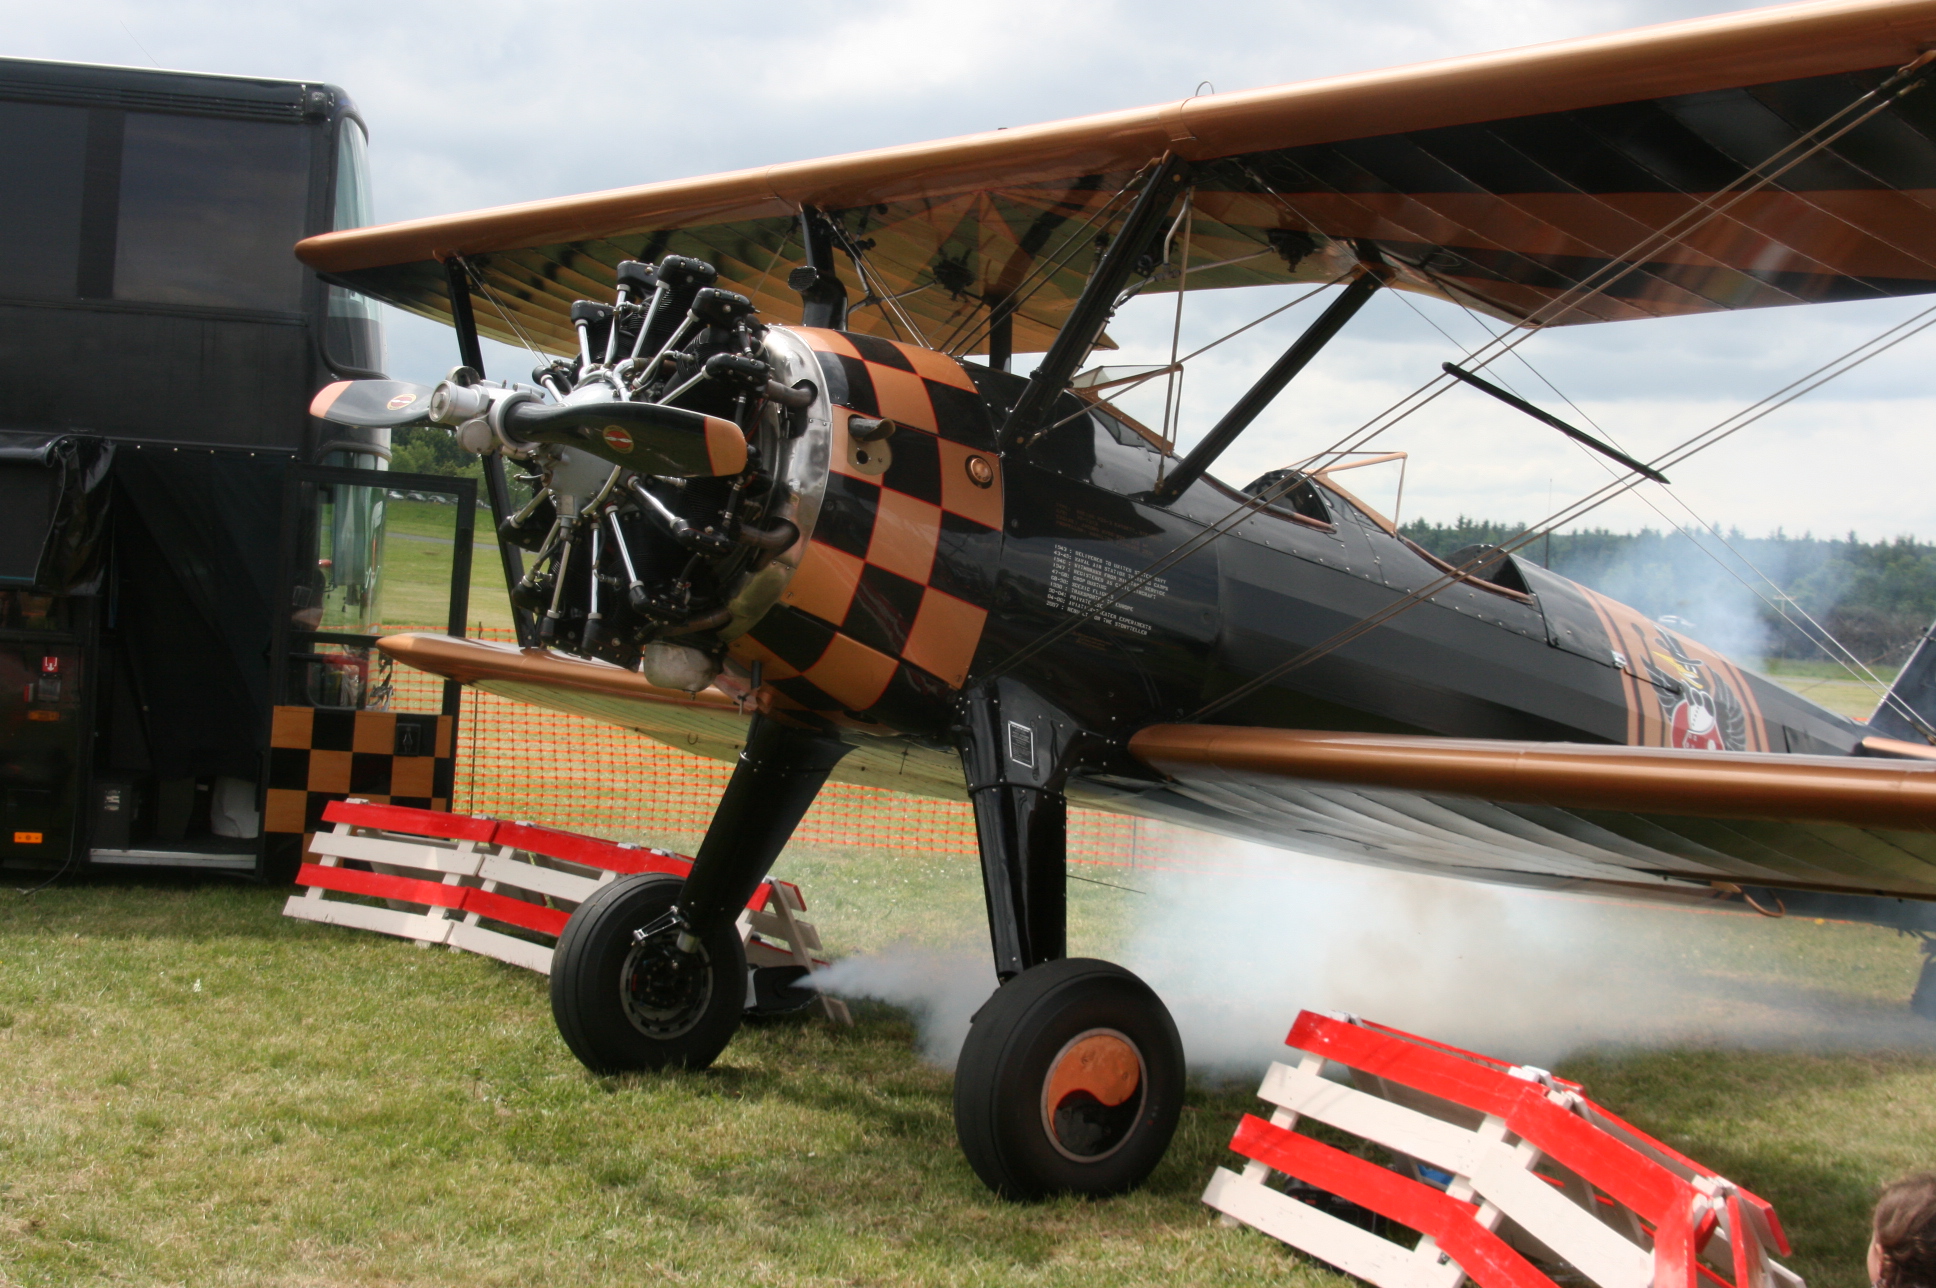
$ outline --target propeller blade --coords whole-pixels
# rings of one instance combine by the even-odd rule
[[[733,422],[685,409],[649,403],[618,402],[553,405],[525,402],[504,408],[505,433],[517,441],[568,446],[647,475],[682,477],[730,476],[745,470],[747,459],[746,436]]]
[[[310,405],[310,415],[336,424],[369,428],[394,428],[428,423],[431,387],[400,381],[370,379],[332,383],[317,392]]]

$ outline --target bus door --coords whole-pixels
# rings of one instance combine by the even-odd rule
[[[283,510],[282,587],[274,648],[277,659],[261,817],[265,842],[263,875],[275,880],[291,879],[329,801],[348,798],[448,811],[454,787],[459,685],[393,663],[374,646],[380,637],[413,630],[464,636],[476,509],[476,485],[468,478],[298,465],[291,470]]]

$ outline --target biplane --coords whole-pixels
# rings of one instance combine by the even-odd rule
[[[1164,1003],[1125,969],[1065,955],[1065,820],[1069,804],[1167,820],[1295,850],[1495,881],[1666,898],[1762,892],[1936,900],[1936,647],[1925,644],[1867,725],[1832,715],[1674,630],[1498,547],[1436,558],[1340,480],[1344,449],[1284,451],[1295,462],[1238,487],[1211,472],[1218,457],[1381,289],[1447,298],[1528,334],[1544,328],[1936,291],[1936,0],[1831,0],[845,156],[314,236],[297,253],[330,280],[455,327],[462,364],[439,386],[345,381],[318,394],[313,414],[350,426],[444,425],[485,462],[523,647],[415,634],[383,642],[394,658],[504,696],[613,722],[735,766],[688,879],[648,876],[611,884],[575,912],[557,947],[550,995],[564,1041],[599,1072],[709,1065],[735,1032],[746,984],[733,918],[828,779],[972,801],[999,990],[976,1016],[955,1077],[955,1121],[969,1163],[1000,1194],[1117,1193],[1143,1181],[1165,1151],[1178,1117],[1185,1057]],[[1186,453],[1121,410],[1090,365],[1114,310],[1139,293],[1298,283],[1335,286],[1322,313]],[[539,352],[529,381],[485,379],[479,334]],[[504,461],[536,489],[514,506]],[[1616,457],[1629,481],[1667,466]],[[1044,355],[1028,376],[1010,370],[1018,350]]]

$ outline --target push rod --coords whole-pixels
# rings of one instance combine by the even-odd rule
[[[1152,500],[1162,503],[1176,498],[1195,482],[1368,301],[1385,280],[1386,269],[1371,266],[1350,283],[1182,460],[1174,471],[1152,491]]]
[[[512,513],[509,488],[501,456],[494,453],[482,457],[482,470],[508,596],[524,578],[521,552],[503,536],[503,525]],[[467,267],[460,256],[444,261],[453,323],[456,330],[461,363],[482,378],[485,373],[478,333],[471,303]],[[514,631],[521,649],[538,646],[537,632],[530,612],[511,604]]]
[[[1576,428],[1485,379],[1450,362],[1444,362],[1441,367],[1446,373],[1539,421],[1629,469],[1651,480],[1665,484],[1668,480],[1665,475],[1631,457],[1592,435]]]
[[[1047,414],[1091,349],[1113,311],[1117,295],[1162,227],[1170,207],[1188,176],[1188,165],[1173,154],[1166,154],[1151,174],[1124,223],[1089,276],[1081,294],[1008,417],[1003,434],[1004,446],[1018,446],[1032,438],[1047,419]]]

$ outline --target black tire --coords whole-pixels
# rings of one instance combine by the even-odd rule
[[[971,1167],[989,1188],[1007,1199],[1029,1200],[1057,1193],[1104,1195],[1128,1191],[1143,1182],[1164,1156],[1178,1123],[1185,1082],[1184,1056],[1175,1025],[1161,999],[1134,974],[1109,962],[1067,958],[1035,967],[1005,983],[974,1017],[955,1073],[954,1108],[958,1137]]]
[[[743,946],[732,924],[702,936],[698,954],[682,954],[674,943],[677,932],[669,929],[640,945],[632,933],[662,916],[676,902],[684,882],[670,875],[648,874],[624,877],[594,892],[571,916],[554,950],[550,981],[553,1016],[565,1044],[587,1068],[600,1075],[669,1068],[706,1069],[730,1041],[740,1022],[747,988]]]

